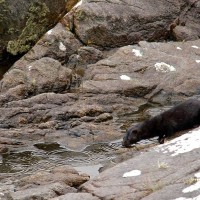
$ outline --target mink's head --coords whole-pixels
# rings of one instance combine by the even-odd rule
[[[125,147],[129,147],[130,145],[135,143],[139,141],[140,139],[141,141],[141,124],[138,124],[129,128],[128,129],[124,138],[123,139],[122,145]]]

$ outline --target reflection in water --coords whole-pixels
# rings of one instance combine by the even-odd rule
[[[99,174],[99,169],[104,166],[101,164],[97,164],[99,165],[95,165],[85,166],[75,167],[75,168],[78,172],[85,173],[91,176],[89,177],[92,178]]]
[[[53,151],[65,149],[61,147],[60,144],[56,143],[38,143],[33,145],[35,146],[35,147],[42,150],[50,152]]]
[[[107,160],[110,160],[116,157],[116,150],[121,148],[121,142],[114,143],[101,143],[91,144],[81,151],[73,151],[69,149],[65,148],[61,146],[57,143],[38,143],[33,146],[37,149],[34,151],[12,152],[8,153],[2,155],[2,159],[0,161],[0,173],[13,173],[23,171],[30,171],[29,168],[34,168],[37,164],[38,168],[42,163],[47,162],[49,166],[62,165],[66,164],[74,166],[92,165],[96,165]]]
[[[23,171],[26,167],[30,166],[36,163],[43,158],[42,157],[42,156],[37,155],[37,153],[36,152],[28,151],[25,151],[21,152],[13,152],[7,153],[2,155],[2,159],[0,165],[0,173],[14,173],[19,171]]]

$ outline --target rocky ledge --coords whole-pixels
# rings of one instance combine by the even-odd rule
[[[166,200],[196,200],[200,199],[200,162],[198,158],[200,151],[200,144],[199,146],[200,138],[199,136],[200,132],[200,128],[197,128],[164,144],[150,149],[146,152],[141,151],[140,155],[134,157],[103,172],[94,179],[89,181],[81,186],[81,190],[92,194],[100,199],[108,200],[111,199],[116,200],[129,199],[140,200],[138,199],[147,200],[159,199]]]

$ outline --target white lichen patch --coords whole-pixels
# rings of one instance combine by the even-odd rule
[[[182,50],[182,48],[180,47],[175,48],[178,50]]]
[[[30,71],[32,67],[33,66],[28,66],[28,70]]]
[[[132,49],[132,53],[133,52],[135,56],[140,57],[142,57],[142,52],[141,54],[140,50],[134,49]]]
[[[188,133],[181,136],[172,140],[171,141],[159,146],[155,150],[160,152],[160,151],[164,153],[171,153],[171,156],[176,156],[180,154],[186,153],[198,148],[200,148],[200,128],[198,128],[194,130],[189,132]]]
[[[187,193],[195,191],[200,189],[200,181],[199,181],[193,185],[190,186],[182,190],[184,191],[181,192],[186,193]]]
[[[161,63],[156,63],[155,66],[156,70],[160,72],[164,72],[163,73],[176,71],[176,68],[174,66],[167,64],[163,62],[159,62]]]
[[[193,44],[192,48],[199,49],[199,47],[194,45]]]
[[[132,170],[132,171],[124,173],[123,176],[124,178],[137,176],[141,175],[141,171],[139,170]]]
[[[199,196],[190,198],[180,197],[173,200],[200,200],[200,194]]]
[[[1,198],[2,197],[4,196],[4,193],[0,192],[0,200]],[[1,188],[0,187],[0,189],[1,189]]]
[[[66,49],[65,45],[61,42],[59,44],[59,49],[62,51],[66,51]]]
[[[52,29],[48,31],[47,34],[47,35],[51,35],[53,31]]]
[[[196,179],[196,183],[182,190],[183,193],[187,193],[192,192],[198,190],[200,190],[200,172],[199,172],[195,174],[194,177]]]
[[[122,80],[131,80],[131,78],[129,76],[125,75],[121,75],[120,78]]]
[[[200,179],[200,172],[196,173],[195,176],[194,174],[195,178]]]
[[[200,60],[196,60],[196,63],[200,63]]]
[[[80,6],[81,4],[82,6],[83,0],[80,0],[73,8],[76,8]]]

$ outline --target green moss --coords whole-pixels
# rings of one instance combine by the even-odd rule
[[[6,30],[6,27],[8,26],[5,25],[8,20],[7,17],[9,11],[7,3],[5,0],[0,0],[0,9],[1,7],[0,12],[0,34],[4,34]],[[3,40],[2,42],[4,42]]]
[[[7,19],[6,16],[8,12],[9,11],[6,3],[5,0],[0,0],[0,9],[1,7],[0,12],[0,22],[3,22]]]
[[[26,45],[21,43],[22,42],[17,40],[15,41],[9,41],[7,47],[7,51],[13,54],[13,55],[17,55],[18,53],[22,53],[28,51],[30,47],[30,45]]]
[[[83,10],[77,10],[75,13],[75,17],[76,15],[77,20],[81,21],[85,20],[87,15],[86,14]]]
[[[22,30],[21,34],[18,38],[17,40],[13,40],[8,42],[7,49],[7,51],[14,55],[16,55],[19,53],[23,53],[28,51],[31,47],[46,30],[45,28],[48,24],[48,14],[50,13],[49,9],[46,5],[45,3],[41,3],[37,2],[37,3],[31,5],[29,9],[28,19],[27,19],[25,28]]]
[[[79,0],[65,0],[66,4],[66,9],[68,13],[78,1]]]
[[[9,28],[7,32],[10,34],[11,34],[15,33],[15,29],[13,28]]]

